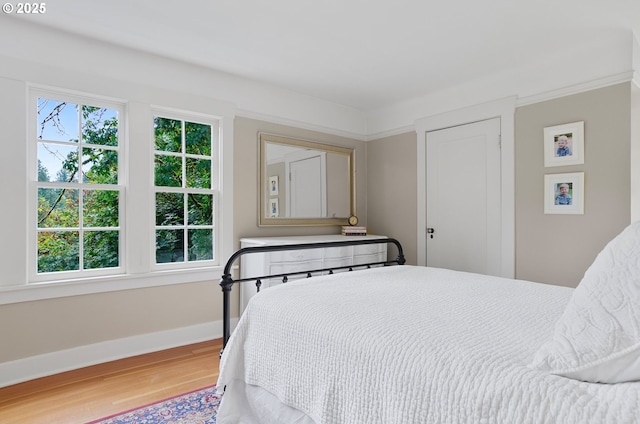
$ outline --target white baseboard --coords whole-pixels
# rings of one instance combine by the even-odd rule
[[[214,339],[222,338],[222,321],[213,321],[201,324],[107,341],[20,359],[8,362],[0,363],[0,388],[26,381],[59,373],[128,357]],[[231,324],[234,329],[238,319],[234,317]]]

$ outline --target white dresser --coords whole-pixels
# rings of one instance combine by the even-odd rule
[[[240,278],[277,274],[282,273],[361,264],[387,260],[387,243],[347,246],[326,248],[257,253],[245,255],[241,258],[240,267]],[[372,235],[362,236],[321,235],[317,236],[273,237],[244,238],[240,240],[241,248],[259,246],[325,242],[370,239],[384,239],[388,237]],[[256,287],[253,281],[240,283],[240,311],[244,310],[250,298],[256,294]],[[262,280],[260,291],[277,284],[282,284],[282,280],[276,279]],[[290,277],[289,281],[296,279],[296,277]],[[303,275],[297,278],[305,278]]]

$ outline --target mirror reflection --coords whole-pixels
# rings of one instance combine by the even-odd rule
[[[348,216],[354,213],[353,178],[353,149],[331,146],[300,140],[261,134],[260,139],[261,173],[261,225],[344,225]]]

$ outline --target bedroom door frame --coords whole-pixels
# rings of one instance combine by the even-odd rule
[[[415,121],[415,126],[417,134],[417,167],[418,171],[417,180],[417,264],[426,266],[426,245],[427,233],[426,210],[426,145],[428,132],[494,118],[500,118],[501,146],[501,170],[501,200],[500,209],[501,213],[500,256],[500,277],[515,278],[515,129],[515,116],[516,96],[511,97],[436,115],[426,117]]]

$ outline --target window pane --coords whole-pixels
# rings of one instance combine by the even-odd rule
[[[52,188],[38,188],[38,228],[58,228],[79,227],[79,190]]]
[[[79,124],[78,111],[78,104],[70,103],[44,98],[39,98],[37,108],[37,135],[39,139],[70,142],[77,142],[79,138],[78,133]]]
[[[182,187],[182,161],[180,157],[161,155],[155,155],[155,186]]]
[[[83,173],[83,182],[91,184],[118,184],[118,151],[101,149],[83,148],[83,163],[82,167]]]
[[[193,229],[188,231],[189,243],[188,250],[189,248],[189,261],[209,260],[213,259],[213,231],[209,229]]]
[[[77,231],[67,231],[63,232],[42,232],[38,234],[38,272],[42,273],[47,272],[74,271],[79,269],[79,236]]]
[[[119,231],[88,231],[84,233],[84,255],[83,257],[85,269],[112,268],[119,266]]]
[[[119,224],[119,192],[115,190],[83,190],[84,199],[83,212],[83,222],[85,227],[117,227]]]
[[[82,138],[85,143],[105,145],[108,146],[118,146],[118,115],[117,111],[109,109],[90,106],[82,106]]]
[[[156,225],[161,226],[184,225],[184,194],[180,193],[156,193]]]
[[[187,187],[194,188],[211,188],[211,161],[209,160],[186,158],[186,168]]]
[[[156,262],[159,263],[184,262],[184,230],[156,230]]]
[[[38,142],[38,181],[72,182],[77,180],[78,162],[78,149],[73,146],[67,146],[58,144]]]
[[[211,127],[210,125],[185,122],[185,131],[186,153],[207,156],[211,156]]]
[[[182,152],[182,121],[158,117],[154,117],[155,139],[155,149],[159,151],[174,152]]]
[[[188,194],[188,211],[189,225],[212,225],[212,195],[196,194]]]

